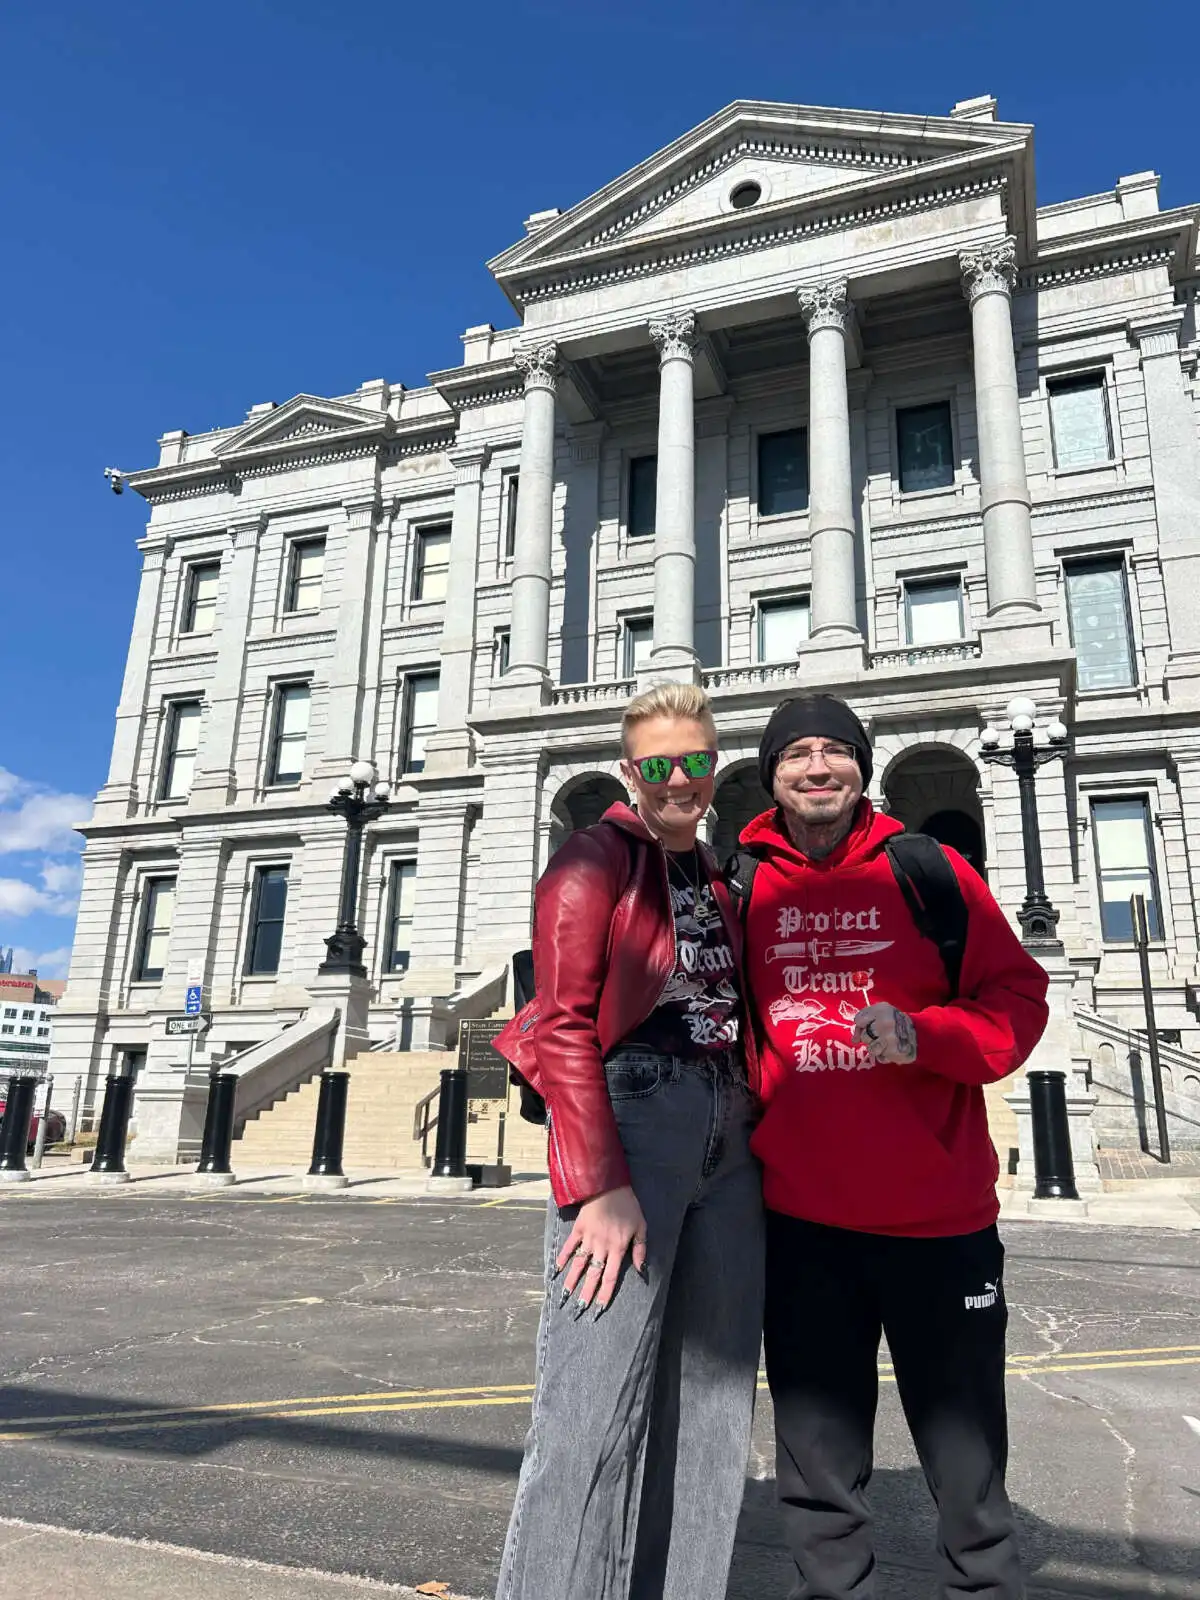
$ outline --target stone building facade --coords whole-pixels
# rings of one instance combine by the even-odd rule
[[[515,310],[513,328],[468,328],[461,361],[417,388],[371,380],[349,395],[253,406],[240,426],[162,437],[158,464],[127,478],[152,508],[110,772],[87,830],[84,890],[67,994],[55,1028],[55,1074],[83,1076],[90,1105],[105,1074],[130,1057],[165,1108],[163,1154],[171,1155],[187,1069],[181,1043],[164,1032],[190,981],[203,983],[213,1023],[193,1074],[304,1017],[336,913],[345,826],[325,804],[354,757],[372,757],[392,786],[392,807],[368,832],[358,901],[369,975],[354,997],[356,1038],[425,1046],[502,1001],[507,958],[527,941],[534,879],[560,839],[619,795],[617,717],[637,682],[695,677],[712,692],[724,751],[710,832],[723,848],[761,804],[752,758],[768,710],[785,694],[817,684],[847,696],[870,726],[877,748],[874,799],[972,853],[1010,913],[1025,892],[1016,779],[980,758],[981,731],[1021,695],[1070,728],[1069,752],[1037,779],[1048,891],[1060,914],[1053,1059],[1079,1068],[1139,1021],[1138,973],[1124,908],[1135,890],[1152,900],[1154,984],[1181,1097],[1200,1036],[1197,1006],[1200,862],[1200,401],[1196,206],[1161,211],[1153,173],[1121,178],[1111,192],[1038,207],[1031,126],[1002,122],[986,97],[930,118],[737,102],[568,211],[538,213],[490,267]]]

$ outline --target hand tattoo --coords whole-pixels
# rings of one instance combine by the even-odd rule
[[[895,1014],[894,1026],[897,1052],[903,1061],[908,1062],[915,1060],[917,1050],[915,1028],[911,1018],[906,1014],[897,1010]]]

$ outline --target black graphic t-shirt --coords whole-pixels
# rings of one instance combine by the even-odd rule
[[[652,1014],[624,1041],[684,1057],[729,1050],[737,1044],[740,1035],[741,998],[733,953],[717,901],[698,851],[667,853],[669,883],[675,926],[676,964]]]

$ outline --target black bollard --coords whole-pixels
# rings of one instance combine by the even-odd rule
[[[1078,1200],[1071,1149],[1065,1091],[1065,1074],[1057,1071],[1030,1071],[1027,1075],[1030,1094],[1035,1176],[1034,1199]]]
[[[8,1079],[4,1116],[0,1126],[0,1178],[12,1181],[28,1180],[29,1174],[26,1165],[26,1153],[38,1079],[31,1076],[19,1076]]]
[[[201,1150],[197,1173],[217,1177],[232,1176],[230,1162],[238,1075],[233,1073],[216,1073],[211,1076]]]
[[[441,1073],[434,1163],[431,1173],[431,1178],[463,1180],[466,1176],[466,1155],[468,1112],[468,1087],[466,1070],[457,1067],[443,1069]]]
[[[317,1117],[309,1177],[344,1180],[342,1161],[348,1087],[350,1074],[345,1070],[326,1072],[321,1074]]]
[[[107,1076],[106,1086],[96,1146],[91,1167],[92,1174],[121,1179],[128,1178],[124,1160],[128,1123],[132,1107],[134,1080],[131,1075],[115,1074]]]

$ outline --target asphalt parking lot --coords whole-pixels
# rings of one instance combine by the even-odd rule
[[[5,1517],[406,1584],[441,1580],[466,1597],[491,1593],[528,1416],[533,1342],[540,1301],[540,1206],[514,1202],[239,1197],[236,1190],[194,1199],[156,1197],[144,1188],[95,1196],[6,1195],[0,1203],[0,1475]],[[1011,1487],[1020,1509],[1033,1595],[1200,1598],[1200,1421],[1200,1342],[1200,1234],[1015,1222],[1007,1227],[1014,1453]],[[885,1371],[874,1496],[888,1600],[916,1600],[931,1593],[932,1514]],[[784,1596],[789,1576],[774,1518],[769,1400],[762,1394],[730,1598]],[[14,1544],[0,1581],[0,1596],[56,1592],[31,1586]]]

